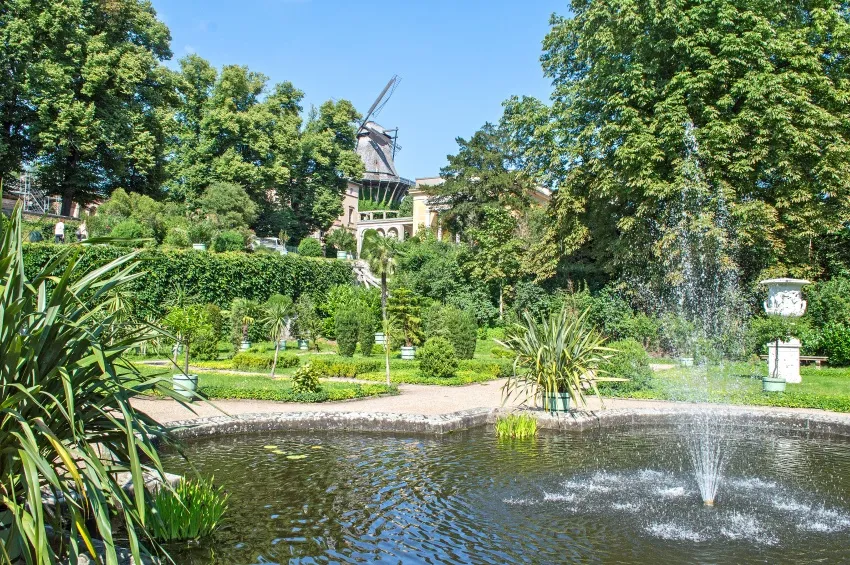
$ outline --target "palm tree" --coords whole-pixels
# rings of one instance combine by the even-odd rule
[[[271,369],[271,377],[274,378],[279,354],[280,341],[286,338],[288,334],[292,313],[293,302],[290,297],[277,294],[269,298],[265,305],[264,310],[265,314],[261,321],[269,331],[269,335],[275,344],[275,350],[272,368]]]
[[[379,276],[381,280],[381,304],[383,324],[385,339],[385,357],[386,379],[388,386],[390,383],[389,348],[389,321],[387,313],[387,298],[388,294],[387,279],[394,272],[395,260],[398,253],[398,242],[395,238],[381,236],[376,230],[367,230],[364,235],[361,256],[369,264],[369,268],[375,276]]]

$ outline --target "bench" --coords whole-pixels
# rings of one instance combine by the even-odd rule
[[[814,363],[817,369],[821,368],[822,363],[824,364],[828,362],[828,356],[800,356],[800,363]],[[761,360],[768,360],[768,355],[760,355]]]

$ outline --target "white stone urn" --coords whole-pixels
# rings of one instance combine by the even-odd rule
[[[785,317],[800,317],[805,313],[807,304],[802,297],[802,287],[811,282],[803,279],[778,278],[760,281],[768,287],[768,298],[763,304],[766,313],[770,315],[777,315]],[[801,383],[799,354],[801,345],[798,339],[792,338],[787,341],[774,342],[768,345],[768,376],[783,379],[789,383]]]

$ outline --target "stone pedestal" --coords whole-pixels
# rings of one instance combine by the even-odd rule
[[[776,342],[768,343],[768,375],[772,377],[776,376],[783,379],[789,383],[801,383],[800,366],[800,341],[794,337],[787,341],[779,341],[777,357],[777,346]]]

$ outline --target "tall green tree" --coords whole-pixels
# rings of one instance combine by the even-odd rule
[[[398,252],[398,241],[390,237],[384,237],[374,230],[367,230],[364,236],[362,247],[361,256],[368,262],[371,272],[381,280],[381,307],[383,326],[383,330],[385,337],[385,363],[386,383],[390,385],[390,367],[389,362],[390,340],[389,321],[387,305],[388,299],[388,278],[394,273],[396,260]]]
[[[88,202],[121,187],[137,192],[156,193],[165,177],[165,149],[169,107],[172,103],[172,74],[160,63],[171,56],[169,30],[157,17],[149,1],[139,0],[37,2],[10,0],[3,11],[9,35],[17,33],[24,39],[23,49],[34,48],[31,54],[22,59],[17,47],[4,58],[5,65],[15,69],[11,89],[22,89],[17,104],[8,92],[6,111],[14,113],[21,100],[34,111],[30,114],[13,116],[14,127],[6,129],[7,156],[14,157],[22,128],[28,137],[29,149],[20,156],[34,159],[43,188],[63,197],[63,213],[68,214],[73,201]],[[4,168],[14,165],[7,161]]]
[[[427,188],[433,202],[446,206],[446,211],[441,215],[448,228],[455,233],[461,233],[466,229],[479,227],[485,220],[485,206],[495,204],[517,210],[522,210],[528,206],[533,185],[527,175],[519,168],[511,151],[504,130],[491,124],[487,123],[468,140],[457,138],[458,154],[448,156],[448,165],[441,170],[441,178],[446,179],[444,183]]]
[[[850,108],[847,104],[850,31],[846,1],[828,0],[777,2],[766,0],[682,0],[660,3],[649,0],[576,0],[571,3],[571,17],[553,17],[544,45],[543,68],[555,87],[551,108],[530,99],[509,101],[505,120],[514,126],[511,142],[523,148],[524,163],[538,172],[555,176],[560,184],[555,206],[555,224],[546,242],[570,263],[589,261],[608,275],[644,278],[663,259],[671,233],[681,224],[682,196],[692,184],[691,163],[697,164],[705,190],[704,214],[693,218],[694,224],[720,226],[737,244],[728,253],[749,281],[769,269],[797,275],[817,275],[825,235],[843,231],[850,205]]]

